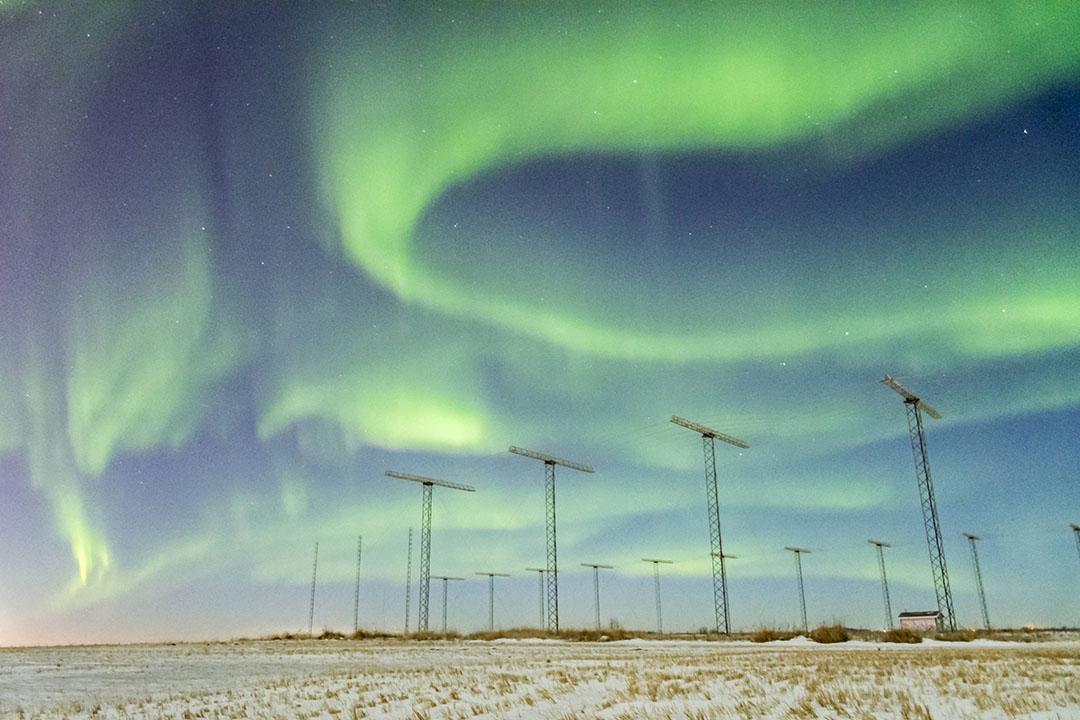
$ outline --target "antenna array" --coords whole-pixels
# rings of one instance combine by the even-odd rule
[[[886,374],[881,382],[902,396],[904,400],[919,492],[939,614],[939,624],[952,631],[956,629],[953,605],[939,521],[928,458],[926,442],[922,419],[922,411],[938,420],[942,416],[933,408],[901,386],[896,380]]]
[[[655,599],[657,622],[657,633],[663,635],[661,600],[659,566],[661,564],[673,564],[674,561],[662,559],[642,558],[643,562],[653,563]]]
[[[681,417],[673,415],[670,421],[700,434],[703,440],[708,517],[712,566],[715,625],[718,633],[730,634],[730,618],[728,604],[725,559],[722,547],[719,516],[719,501],[716,474],[714,441],[718,439],[726,443],[742,448],[749,448],[748,444],[743,441]]]
[[[474,574],[488,576],[489,580],[489,631],[494,631],[494,577],[509,577],[510,575],[506,573],[488,572],[478,572]]]
[[[547,570],[543,568],[525,568],[526,571],[534,572],[538,572],[539,600],[539,623],[538,628],[543,629],[545,626],[544,599],[544,574]]]
[[[404,632],[408,636],[409,628],[411,581],[412,547],[412,528],[408,528],[408,535],[407,560],[406,581],[405,604],[405,611]]]
[[[876,546],[881,576],[886,618],[885,629],[889,630],[893,629],[891,605],[888,587],[883,551],[883,547],[892,547],[887,543],[874,540],[868,540],[867,542]]]
[[[443,584],[442,624],[442,632],[445,636],[447,632],[447,602],[448,588],[447,590],[448,581],[462,581],[465,579],[460,577],[440,576],[432,576],[436,579],[442,580]]]
[[[358,634],[358,616],[359,596],[360,584],[361,562],[362,536],[358,536],[357,551],[356,576],[354,596],[354,635]]]
[[[599,630],[601,626],[600,615],[599,587],[598,572],[599,569],[613,569],[612,565],[589,563],[580,563],[584,567],[590,567],[593,569],[594,589],[595,625],[596,629]]]
[[[549,632],[559,632],[558,596],[558,579],[555,494],[555,466],[559,465],[582,472],[593,473],[594,469],[586,465],[568,461],[546,454],[511,446],[509,452],[525,457],[542,461],[545,465],[546,514],[547,566],[547,628]]]
[[[314,546],[314,553],[312,579],[309,607],[309,637],[313,632],[313,618],[315,599],[316,579],[317,575],[318,553],[318,542],[316,542]]]
[[[420,574],[418,631],[423,632],[428,630],[430,582],[431,520],[432,512],[432,487],[436,485],[462,491],[475,492],[475,488],[471,486],[448,482],[432,478],[387,470],[384,474],[389,477],[407,480],[419,483],[423,486],[421,528]],[[445,606],[444,608],[444,626],[445,624]]]
[[[800,604],[802,624],[804,632],[808,631],[808,625],[804,590],[803,575],[801,563],[801,554],[812,552],[808,549],[785,546],[785,550],[792,551],[795,556]]]
[[[976,541],[983,539],[981,537],[968,533],[963,533],[963,536],[968,539],[976,580],[977,588],[983,620],[985,630],[991,630],[984,590],[976,545]]]

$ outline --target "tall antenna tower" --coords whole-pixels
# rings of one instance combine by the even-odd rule
[[[904,398],[905,407],[926,535],[939,614],[939,627],[945,627],[952,631],[956,629],[955,618],[939,520],[934,494],[922,417],[923,412],[936,419],[942,416],[933,408],[907,390],[891,377],[887,373],[881,381]]]
[[[538,574],[539,596],[539,623],[538,627],[542,629],[545,627],[544,596],[544,573],[547,571],[543,568],[525,568],[526,571],[537,572]]]
[[[714,598],[714,613],[717,632],[730,633],[730,618],[728,604],[725,559],[722,547],[719,517],[719,501],[716,476],[714,440],[718,439],[741,448],[749,448],[748,444],[741,440],[677,416],[671,416],[671,422],[701,434],[703,442],[705,467],[706,491],[707,497]]]
[[[1080,526],[1074,524],[1070,524],[1070,527],[1073,531],[1078,553],[1080,556]]]
[[[890,544],[875,540],[868,540],[867,542],[876,546],[879,563],[884,601],[885,613],[886,620],[885,627],[888,630],[893,629],[892,614],[883,552],[883,548],[892,546]]]
[[[509,452],[541,461],[545,464],[546,505],[547,575],[547,628],[549,632],[559,632],[558,597],[558,576],[556,530],[555,479],[555,466],[559,465],[582,472],[593,473],[594,469],[586,465],[568,461],[545,454],[510,446]]]
[[[594,592],[595,616],[595,625],[597,630],[601,628],[600,613],[599,586],[598,573],[598,569],[614,569],[611,565],[588,563],[581,563],[581,566],[593,568]]]
[[[808,625],[804,590],[803,575],[801,563],[801,554],[806,553],[811,553],[808,549],[785,546],[785,550],[792,551],[795,556],[798,584],[801,614],[802,624],[804,632],[808,632]]]
[[[448,581],[462,581],[465,579],[460,577],[440,576],[432,576],[436,579],[442,580],[443,586],[442,620],[442,633],[444,636],[447,632],[447,613]]]
[[[428,630],[428,625],[430,582],[431,519],[432,513],[432,487],[436,485],[451,489],[469,492],[475,492],[475,488],[467,485],[448,482],[431,478],[392,471],[387,470],[383,473],[387,476],[419,483],[423,485],[420,562],[418,632],[424,632]]]
[[[494,577],[509,577],[510,575],[506,573],[488,572],[476,572],[477,575],[488,576],[489,580],[489,631],[494,631]]]
[[[411,594],[411,590],[413,590],[413,528],[408,528],[408,552],[405,556],[405,635],[408,635],[408,606]]]
[[[318,542],[316,542],[314,546],[314,554],[312,580],[309,607],[309,636],[313,634],[313,618],[315,599],[316,580],[317,574],[318,552]]]
[[[991,629],[988,613],[980,567],[976,546],[976,542],[983,538],[969,533],[963,533],[963,536],[968,539],[976,580],[984,626],[987,631]]]
[[[657,619],[657,633],[663,635],[662,617],[660,584],[659,564],[673,564],[673,561],[661,559],[641,558],[643,562],[653,563],[656,613]]]
[[[361,561],[362,536],[358,536],[356,574],[356,578],[354,596],[354,635],[358,633],[358,617],[359,595],[360,583]]]

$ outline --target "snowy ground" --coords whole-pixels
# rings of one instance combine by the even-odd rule
[[[240,643],[0,649],[0,713],[3,717],[222,718],[687,718],[799,718],[822,717],[885,718],[1080,718],[1080,643],[926,643],[916,646],[852,642],[824,647],[801,639],[766,644],[644,641],[574,643],[544,641],[444,642],[265,641]]]

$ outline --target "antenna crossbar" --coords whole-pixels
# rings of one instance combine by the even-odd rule
[[[594,473],[595,471],[592,467],[582,464],[558,458],[547,454],[524,449],[514,446],[510,446],[509,452],[525,457],[539,460],[546,463],[563,466],[572,469],[588,473]]]
[[[744,441],[734,437],[681,417],[673,415],[669,421],[673,423],[699,433],[704,436],[714,438],[738,447],[746,449],[750,446]]]
[[[893,378],[886,373],[881,382],[892,389],[903,397],[910,404],[918,406],[921,410],[935,419],[941,419],[941,415],[932,407],[914,395],[900,384]]]
[[[475,488],[471,486],[415,475],[386,470],[384,474],[385,476],[417,482],[426,485],[434,485],[447,488],[470,492],[475,492]]]

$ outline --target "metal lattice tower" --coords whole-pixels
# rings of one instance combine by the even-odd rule
[[[671,422],[701,434],[703,442],[707,501],[714,598],[714,613],[717,632],[730,633],[730,617],[728,603],[725,558],[722,546],[719,516],[719,500],[716,476],[714,440],[718,439],[741,448],[749,448],[748,444],[741,440],[677,416],[671,416]]]
[[[555,492],[555,466],[559,465],[582,472],[593,473],[594,469],[585,465],[564,460],[545,454],[510,446],[509,452],[544,462],[545,466],[546,505],[547,579],[546,596],[547,628],[548,632],[559,632],[558,596],[558,581]]]
[[[309,607],[309,637],[313,632],[313,618],[315,599],[316,580],[317,574],[318,552],[318,542],[316,542],[314,546],[314,551],[313,568],[311,588]]]
[[[442,620],[442,633],[444,636],[447,632],[447,608],[448,586],[448,581],[462,581],[465,579],[460,577],[438,576],[434,576],[434,579],[442,580],[443,586]]]
[[[357,552],[356,575],[354,598],[354,636],[358,631],[358,617],[359,595],[360,584],[361,562],[362,536],[358,536]]]
[[[595,625],[597,630],[601,628],[600,613],[599,588],[599,580],[598,569],[614,569],[611,565],[588,563],[580,563],[584,567],[590,567],[593,569],[594,591],[595,619]]]
[[[795,557],[800,605],[802,624],[804,632],[808,632],[808,625],[805,598],[804,589],[803,574],[801,562],[801,554],[812,552],[804,548],[789,547],[787,546],[783,549],[794,552]]]
[[[405,598],[405,611],[404,634],[408,636],[409,628],[410,609],[411,595],[411,574],[413,534],[412,533],[412,528],[409,528],[408,534],[407,564]]]
[[[1080,556],[1080,526],[1074,524],[1070,524],[1070,527],[1073,531],[1078,553]]]
[[[886,374],[881,382],[885,384],[904,398],[916,476],[919,492],[938,608],[940,626],[952,631],[956,629],[955,618],[941,531],[928,458],[926,442],[922,419],[923,412],[938,420],[942,416],[933,408],[915,396]]]
[[[883,552],[883,548],[892,546],[890,544],[875,540],[868,540],[867,542],[876,546],[879,563],[881,578],[886,620],[885,629],[889,630],[893,629],[891,605],[889,593]]]
[[[506,573],[488,572],[479,572],[478,570],[475,574],[489,577],[489,631],[494,631],[494,577],[509,577],[510,575]]]
[[[543,568],[525,568],[526,571],[536,572],[538,573],[539,599],[539,623],[538,627],[542,629],[545,627],[544,598],[544,574],[547,570]]]
[[[476,492],[474,487],[426,477],[391,471],[385,471],[385,476],[421,483],[423,487],[421,527],[418,631],[423,632],[428,631],[430,582],[431,521],[432,513],[432,487],[436,485],[447,488],[469,492]]]
[[[663,634],[662,618],[661,597],[660,585],[659,564],[673,564],[673,561],[669,560],[648,558],[641,558],[643,562],[653,563],[654,577],[655,603],[656,607],[657,627],[658,634]]]
[[[976,582],[984,626],[987,631],[991,629],[987,608],[983,582],[981,576],[981,571],[976,546],[976,542],[983,538],[969,533],[963,533],[963,536],[969,541],[970,551],[976,578]]]

